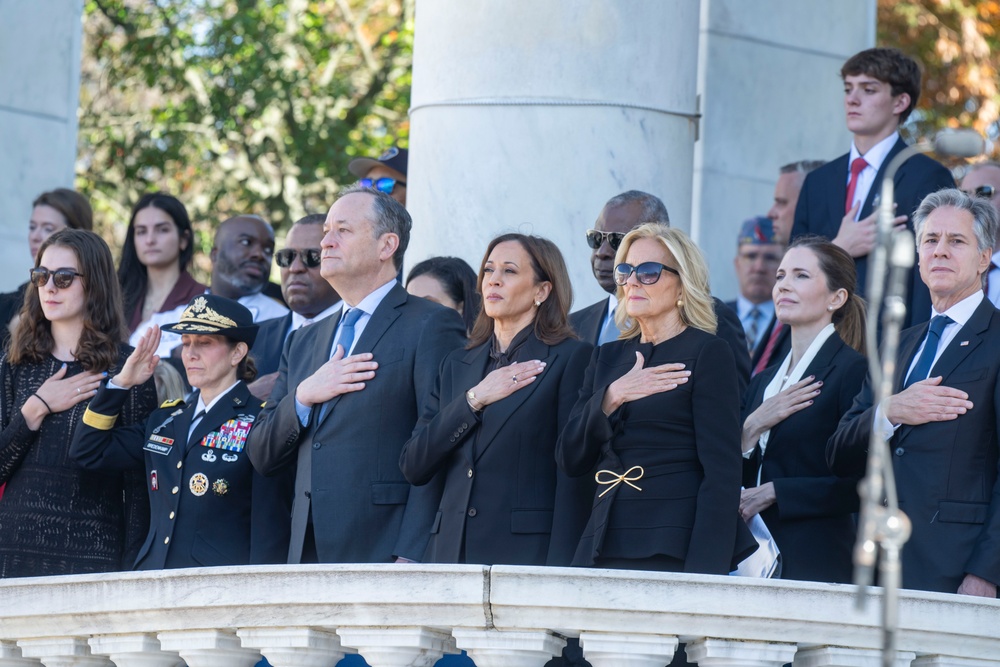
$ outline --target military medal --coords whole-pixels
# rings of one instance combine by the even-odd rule
[[[202,460],[208,462],[212,462],[216,461],[216,456],[212,449],[207,449],[201,456]]]
[[[189,484],[189,488],[192,494],[199,497],[205,495],[208,489],[209,483],[207,476],[202,473],[195,473],[190,479]]]
[[[223,461],[228,462],[234,462],[238,460],[238,454],[223,453],[222,456]]]
[[[223,496],[227,493],[229,488],[229,484],[227,480],[223,478],[220,478],[213,482],[212,487],[213,492],[218,496]]]

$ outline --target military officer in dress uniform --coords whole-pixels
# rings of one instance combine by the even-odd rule
[[[182,358],[190,384],[198,390],[189,402],[169,401],[152,413],[145,425],[114,427],[129,388],[148,380],[158,362],[159,329],[154,326],[143,336],[123,367],[92,400],[71,444],[71,455],[83,468],[101,470],[146,469],[151,510],[150,531],[133,567],[142,570],[168,568],[284,562],[287,556],[292,486],[291,474],[265,477],[254,471],[245,452],[247,437],[263,404],[246,387],[257,373],[248,354],[258,331],[249,310],[235,301],[207,293],[194,297],[177,323],[162,328],[182,336]]]

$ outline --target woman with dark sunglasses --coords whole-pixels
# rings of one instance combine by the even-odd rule
[[[162,192],[144,194],[132,209],[118,270],[124,301],[124,310],[130,335],[130,344],[137,345],[143,333],[155,323],[154,314],[169,313],[188,303],[195,296],[205,293],[207,287],[196,280],[186,271],[194,252],[194,239],[191,221],[185,207],[177,198]],[[166,354],[167,349],[160,349],[161,353]]]
[[[87,404],[104,378],[122,368],[130,350],[123,342],[126,332],[121,310],[121,295],[109,247],[99,236],[89,231],[69,229],[57,232],[42,243],[31,272],[19,327],[14,332],[9,349],[0,361],[0,481],[8,484],[0,506],[0,578],[110,571],[129,568],[147,531],[149,508],[141,474],[87,472],[75,465],[69,457],[69,442]],[[130,424],[143,421],[155,406],[155,385],[151,380],[129,391],[119,423]]]
[[[535,236],[507,234],[495,238],[489,245],[478,275],[483,302],[466,349],[453,352],[443,361],[436,389],[410,440],[404,446],[399,464],[404,474],[424,494],[443,484],[438,509],[424,558],[426,562],[540,565],[568,565],[569,555],[559,532],[564,526],[557,515],[562,509],[556,494],[567,489],[560,481],[570,482],[556,471],[554,445],[573,405],[592,346],[576,339],[566,319],[573,295],[562,255],[551,241]]]
[[[739,514],[741,461],[739,412],[740,400],[735,361],[729,344],[714,335],[717,324],[704,257],[691,240],[681,231],[650,222],[628,233],[618,246],[614,275],[618,291],[621,338],[595,349],[576,405],[556,447],[558,464],[571,476],[595,475],[596,485],[591,516],[576,550],[573,565],[613,568],[727,574],[756,546]]]

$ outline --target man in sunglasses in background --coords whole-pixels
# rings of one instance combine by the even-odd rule
[[[962,180],[961,189],[969,195],[989,200],[995,209],[1000,213],[1000,163],[994,162],[983,162],[972,165]],[[987,272],[984,290],[986,295],[994,305],[1000,306],[1000,235],[998,235],[991,260],[991,265]]]
[[[295,222],[288,232],[284,249],[275,253],[275,260],[280,270],[282,296],[291,310],[287,315],[261,323],[251,354],[258,368],[258,378],[249,386],[253,395],[265,400],[269,398],[276,378],[283,346],[290,332],[324,319],[342,308],[342,303],[338,294],[320,273],[321,255],[322,227],[326,218],[325,214],[311,214]]]
[[[601,287],[608,293],[610,297],[570,314],[570,324],[583,340],[598,345],[618,339],[619,332],[614,322],[614,311],[617,306],[616,289],[613,272],[615,253],[626,233],[644,222],[657,222],[669,225],[669,217],[665,205],[658,197],[641,191],[631,190],[613,197],[606,203],[592,229],[587,231],[587,242],[592,249],[591,262],[593,273]],[[734,311],[716,297],[715,308],[718,321],[717,335],[726,340],[733,349],[736,360],[741,394],[747,385],[750,373],[750,361],[743,327]]]
[[[377,159],[365,158],[357,158],[351,161],[348,166],[349,172],[359,178],[358,184],[365,188],[372,188],[390,195],[394,199],[405,207],[406,203],[406,187],[408,151],[397,147],[391,147]]]

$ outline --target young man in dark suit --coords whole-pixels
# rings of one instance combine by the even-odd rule
[[[609,297],[575,312],[570,315],[570,323],[581,339],[596,345],[618,339],[618,332],[614,322],[614,311],[617,305],[616,286],[613,279],[614,259],[617,248],[624,236],[635,227],[645,222],[657,222],[669,225],[669,218],[666,208],[660,199],[648,193],[633,190],[615,196],[606,203],[595,224],[595,228],[587,231],[588,243],[592,249],[591,263],[595,278],[604,290],[609,293]],[[717,335],[729,343],[737,359],[737,368],[741,394],[746,389],[750,374],[750,364],[743,327],[735,313],[716,297],[714,301],[718,324]]]
[[[900,505],[912,523],[912,534],[902,551],[902,580],[904,588],[995,597],[1000,579],[1000,484],[998,478],[1000,415],[1000,313],[983,294],[983,276],[989,265],[998,226],[998,214],[988,202],[951,188],[927,196],[914,215],[919,249],[919,275],[929,288],[933,306],[933,319],[901,333],[892,395],[876,406],[868,380],[827,445],[827,458],[835,474],[847,476],[864,473],[872,431],[888,442]]]
[[[289,334],[271,396],[249,438],[248,449],[252,464],[265,475],[296,465],[289,562],[385,562],[422,559],[437,505],[434,485],[411,490],[398,466],[402,445],[409,439],[434,385],[441,359],[465,341],[464,323],[455,311],[406,293],[395,279],[410,237],[411,218],[404,208],[389,195],[373,189],[351,188],[332,205],[323,227],[321,274],[344,300],[344,312]]]
[[[872,48],[854,55],[842,67],[846,124],[853,137],[850,151],[807,175],[799,196],[791,239],[806,234],[817,234],[830,239],[854,257],[857,265],[859,292],[863,297],[868,288],[867,259],[876,242],[877,201],[888,164],[908,145],[899,136],[899,127],[915,108],[920,92],[921,75],[917,63],[896,49]],[[947,169],[927,156],[915,155],[902,165],[894,176],[897,223],[912,227],[909,218],[925,195],[940,189],[954,187],[954,180]],[[915,272],[910,275],[906,325],[927,321],[930,315],[930,301],[927,289]]]
[[[251,354],[257,366],[258,378],[250,385],[251,393],[264,400],[268,399],[278,374],[278,368],[286,337],[294,330],[318,322],[339,311],[342,305],[338,294],[320,274],[321,241],[323,236],[322,226],[326,218],[324,214],[311,214],[295,222],[287,234],[284,248],[274,254],[280,270],[282,297],[290,309],[287,315],[262,322]]]

